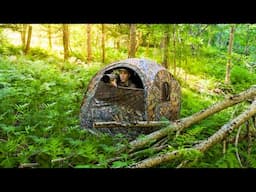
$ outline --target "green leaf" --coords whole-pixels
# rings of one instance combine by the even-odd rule
[[[112,166],[112,168],[121,168],[126,166],[129,164],[127,162],[119,161],[115,161]]]
[[[44,152],[41,152],[37,154],[35,158],[36,162],[40,164],[38,165],[42,168],[50,168],[51,166],[51,155],[48,154]]]

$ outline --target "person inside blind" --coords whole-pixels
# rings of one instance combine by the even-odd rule
[[[117,82],[117,85],[120,86],[125,87],[136,88],[136,85],[130,80],[131,72],[128,70],[124,68],[120,68],[122,69],[119,69],[119,78]]]
[[[136,88],[136,85],[130,80],[131,72],[128,70],[124,68],[122,68],[118,70],[118,76],[117,78],[113,78],[115,77],[115,74],[110,74],[107,76],[104,77],[106,78],[102,80],[105,82],[109,82],[110,84],[111,85],[115,87],[119,87],[117,86],[123,87]]]

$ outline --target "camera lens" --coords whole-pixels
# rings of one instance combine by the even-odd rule
[[[105,83],[109,83],[110,81],[110,77],[107,75],[105,75],[102,77],[102,81]]]

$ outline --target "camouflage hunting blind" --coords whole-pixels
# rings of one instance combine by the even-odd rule
[[[136,125],[138,122],[161,121],[162,119],[166,119],[172,121],[179,118],[180,108],[180,101],[181,95],[180,86],[177,80],[175,80],[171,73],[162,66],[152,61],[144,59],[138,59],[132,58],[113,63],[107,66],[96,74],[89,83],[81,106],[80,118],[82,127],[94,132],[103,132],[113,134],[121,133],[132,139],[141,134],[148,134],[160,128],[152,127],[148,127],[146,126],[133,128],[132,125]],[[120,68],[124,68],[130,71],[130,80],[137,85],[136,88],[120,87],[114,87],[103,81],[103,77],[108,74],[112,74]],[[104,122],[116,122],[115,126],[109,127],[104,127]],[[95,126],[96,123],[103,123],[103,127],[100,128]],[[129,124],[132,126],[121,126]]]

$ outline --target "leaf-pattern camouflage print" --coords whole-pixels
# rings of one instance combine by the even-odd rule
[[[108,65],[94,76],[88,85],[81,107],[81,111],[80,115],[81,125],[84,128],[96,131],[93,127],[93,122],[117,121],[118,122],[136,123],[136,121],[150,121],[159,120],[164,117],[172,121],[179,118],[181,98],[181,92],[179,83],[173,77],[164,67],[152,61],[144,59],[138,59],[132,58]],[[120,88],[111,87],[111,86],[101,81],[104,74],[123,67],[125,67],[133,71],[140,79],[142,87],[138,89]],[[109,133],[113,135],[119,133],[125,134],[129,138],[133,139],[140,134],[147,134],[157,129],[149,128],[122,128],[119,127],[115,128],[98,128],[97,131]],[[169,91],[166,97],[163,95],[164,83],[168,85]]]

